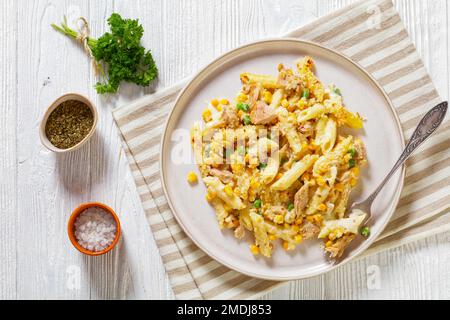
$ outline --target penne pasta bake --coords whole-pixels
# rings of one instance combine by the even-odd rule
[[[280,63],[277,76],[241,73],[242,88],[233,101],[225,99],[212,99],[202,114],[203,121],[195,122],[191,129],[191,138],[195,160],[199,167],[203,182],[207,188],[206,199],[215,210],[220,228],[233,229],[235,237],[241,239],[248,233],[252,234],[253,243],[250,247],[251,253],[269,257],[278,245],[286,250],[293,250],[305,240],[316,238],[323,239],[325,251],[332,257],[340,257],[357,233],[364,216],[362,212],[346,213],[350,191],[357,185],[361,167],[366,161],[365,149],[361,140],[351,135],[345,135],[340,132],[340,127],[362,128],[364,120],[357,114],[351,112],[344,107],[340,90],[333,85],[325,87],[313,73],[314,63],[311,57],[305,57],[296,62],[295,68],[287,68]],[[196,182],[197,177],[192,171],[188,176],[188,182]]]

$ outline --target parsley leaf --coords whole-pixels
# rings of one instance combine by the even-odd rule
[[[97,64],[100,70],[101,80],[95,86],[97,93],[101,94],[110,93],[116,93],[122,81],[134,83],[143,87],[147,86],[157,77],[158,71],[157,67],[150,51],[145,49],[141,44],[141,39],[143,35],[144,31],[142,26],[137,19],[123,19],[118,13],[113,13],[108,19],[108,24],[112,32],[107,32],[97,39],[88,37],[88,45]],[[68,27],[66,20],[59,26],[52,24],[54,29],[66,35],[75,39],[79,36],[77,32]],[[105,75],[104,67],[108,73]]]

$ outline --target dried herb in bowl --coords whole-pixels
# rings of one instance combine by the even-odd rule
[[[54,146],[60,149],[68,149],[80,143],[90,132],[94,123],[94,116],[89,106],[81,101],[75,100],[67,100],[58,105],[50,114],[47,120],[45,128],[45,132],[48,139]]]

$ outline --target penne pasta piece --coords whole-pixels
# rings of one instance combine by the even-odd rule
[[[339,231],[342,235],[346,233],[357,234],[359,227],[363,221],[366,215],[363,211],[358,210],[351,213],[348,218],[339,219],[324,221],[324,224],[317,238],[323,238],[327,237],[330,233],[335,231]]]
[[[240,198],[233,193],[229,195],[224,191],[225,187],[223,183],[216,177],[213,177],[210,176],[203,178],[204,183],[214,191],[220,199],[232,208],[235,209],[242,209],[246,207],[245,205]]]
[[[268,184],[274,179],[277,174],[279,170],[279,166],[280,162],[279,157],[279,151],[275,151],[267,160],[267,166],[261,170],[261,180],[264,184]]]
[[[343,183],[343,190],[340,195],[340,196],[337,200],[335,205],[334,214],[337,218],[343,218],[345,213],[349,197],[351,191],[351,187],[350,182],[345,182],[347,183]]]
[[[320,146],[323,153],[327,153],[331,151],[334,146],[336,140],[337,130],[337,125],[335,121],[329,117],[323,116],[317,121],[315,144]]]
[[[272,89],[280,88],[280,87],[277,83],[277,78],[269,75],[263,75],[248,73],[242,73],[240,76],[242,83],[247,84],[257,84],[262,86],[263,88]]]
[[[194,157],[197,164],[199,165],[203,164],[203,136],[200,122],[195,122],[192,127],[191,130],[191,139],[193,147],[194,153]]]
[[[337,167],[344,163],[344,156],[350,148],[353,140],[352,136],[349,136],[338,143],[331,152],[327,153],[319,158],[315,163],[313,169],[313,174],[315,177],[320,176],[329,170],[332,165]]]
[[[273,109],[275,109],[280,106],[282,100],[284,95],[284,93],[283,89],[276,89],[272,97],[272,102],[271,100],[270,107]]]
[[[286,250],[291,250],[295,248],[297,243],[295,242],[294,238],[296,234],[296,233],[293,229],[289,228],[284,228],[278,225],[275,225],[265,221],[265,228],[267,232],[285,241],[286,241],[287,245]]]
[[[289,145],[293,152],[296,156],[300,155],[302,151],[302,144],[303,140],[301,134],[297,130],[294,123],[289,118],[287,110],[283,108],[279,108],[278,115],[280,122],[279,126],[281,131],[286,137],[289,143]]]
[[[312,119],[319,118],[321,117],[328,112],[328,110],[324,105],[320,104],[315,104],[315,105],[311,107],[301,111],[298,115],[297,120],[300,123],[302,123]]]
[[[328,196],[332,187],[334,184],[336,178],[337,172],[337,167],[333,167],[329,169],[328,177],[324,179],[329,183],[326,184],[318,187],[310,201],[305,212],[306,215],[311,215],[317,213],[319,205],[323,204],[323,203]]]
[[[262,255],[266,257],[271,257],[272,250],[269,238],[264,221],[264,218],[255,212],[250,212],[250,217],[252,222],[255,239],[256,244],[259,248]]]
[[[253,231],[253,227],[252,222],[250,216],[250,211],[248,207],[245,208],[239,211],[239,220],[240,222],[247,230],[252,231]]]
[[[276,190],[285,190],[289,188],[298,178],[312,166],[319,157],[318,155],[305,155],[301,160],[294,163],[290,169],[279,179],[273,184],[272,183],[271,189]]]

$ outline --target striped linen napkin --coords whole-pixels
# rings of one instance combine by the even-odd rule
[[[164,196],[159,176],[159,147],[161,134],[166,117],[185,82],[114,110],[113,115],[122,135],[124,147],[148,221],[158,247],[175,295],[179,299],[214,299],[255,298],[283,283],[252,278],[229,269],[209,257],[188,238],[177,223]],[[383,87],[392,101],[399,115],[405,136],[409,137],[423,114],[441,100],[394,7],[390,0],[372,0],[357,2],[290,33],[286,37],[305,39],[338,50],[365,68]],[[404,188],[396,211],[387,227],[380,237],[364,254],[368,255],[434,234],[450,230],[450,170],[445,169],[450,163],[450,122],[447,118],[437,132],[408,161]]]

